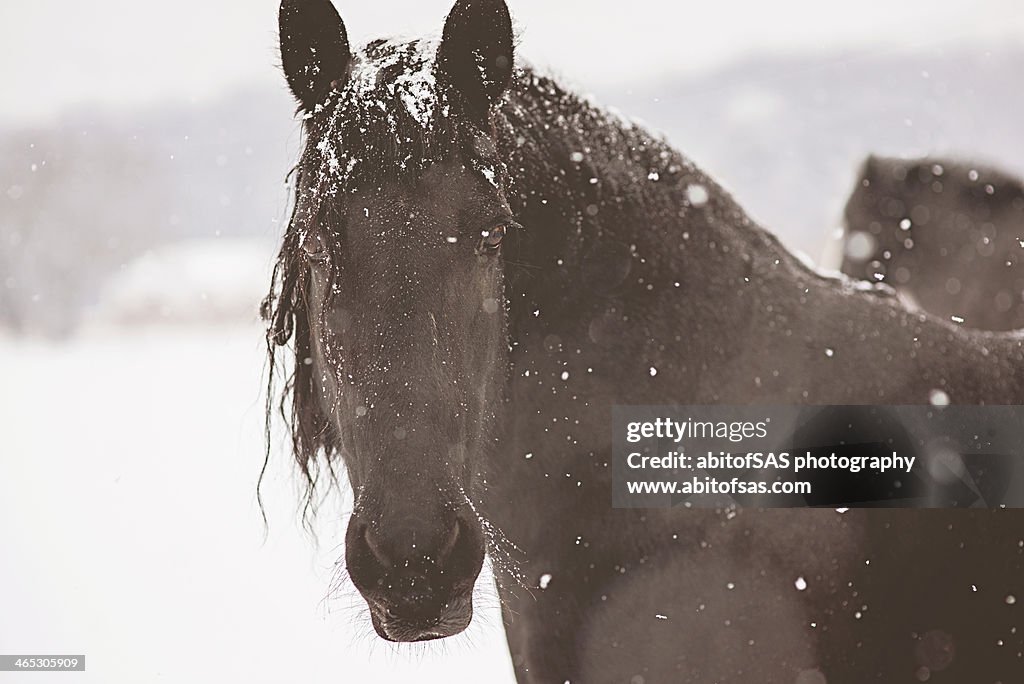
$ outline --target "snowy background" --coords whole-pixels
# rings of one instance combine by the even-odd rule
[[[179,0],[173,2],[36,0],[0,4],[0,83],[0,492],[0,653],[86,653],[88,672],[60,677],[75,682],[301,681],[448,682],[511,681],[495,600],[481,585],[483,609],[467,636],[426,647],[392,648],[375,639],[352,590],[326,598],[344,528],[344,500],[321,517],[316,544],[298,526],[294,480],[277,447],[266,491],[270,528],[265,540],[254,493],[262,456],[263,356],[256,312],[289,203],[283,177],[299,152],[299,127],[276,64],[276,2],[269,0]],[[891,0],[680,3],[650,0],[512,0],[523,56],[661,132],[734,192],[751,213],[795,248],[817,257],[836,227],[858,163],[869,152],[891,155],[958,154],[1024,172],[1023,92],[1017,87],[1024,65],[1024,11],[1017,0]],[[336,1],[354,39],[439,32],[451,0]],[[53,678],[0,673],[0,684]]]

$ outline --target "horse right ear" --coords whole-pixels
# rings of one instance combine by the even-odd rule
[[[331,89],[346,79],[351,59],[350,46],[344,24],[330,0],[282,0],[279,12],[279,32],[282,64],[289,87],[305,112],[311,111]]]

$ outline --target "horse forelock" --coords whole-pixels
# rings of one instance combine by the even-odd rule
[[[426,40],[400,41],[377,40],[366,45],[354,55],[349,76],[305,117],[308,139],[301,164],[306,174],[310,193],[329,196],[353,191],[361,185],[375,184],[388,180],[404,180],[419,174],[427,161],[442,157],[452,149],[454,142],[451,127],[446,120],[435,72],[437,41]]]

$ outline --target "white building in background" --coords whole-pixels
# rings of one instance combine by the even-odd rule
[[[85,316],[84,328],[163,325],[180,326],[229,324],[254,321],[258,316],[259,304],[269,288],[275,246],[262,240],[244,239],[201,239],[172,243],[153,249],[126,265],[105,283],[96,306]]]

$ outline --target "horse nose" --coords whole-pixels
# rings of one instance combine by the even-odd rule
[[[464,524],[457,516],[452,522],[440,525],[436,530],[423,531],[419,534],[389,534],[388,530],[379,525],[364,524],[362,538],[368,550],[382,567],[389,570],[406,568],[411,569],[417,566],[428,565],[442,567],[463,534],[462,528]]]
[[[481,568],[484,552],[483,533],[474,517],[465,512],[455,514],[428,516],[402,520],[369,519],[363,514],[354,514],[350,521],[346,542],[346,559],[350,575],[355,585],[365,596],[386,599],[388,603],[408,603],[410,610],[421,604],[430,604],[434,596],[443,600],[445,595],[472,585]]]

